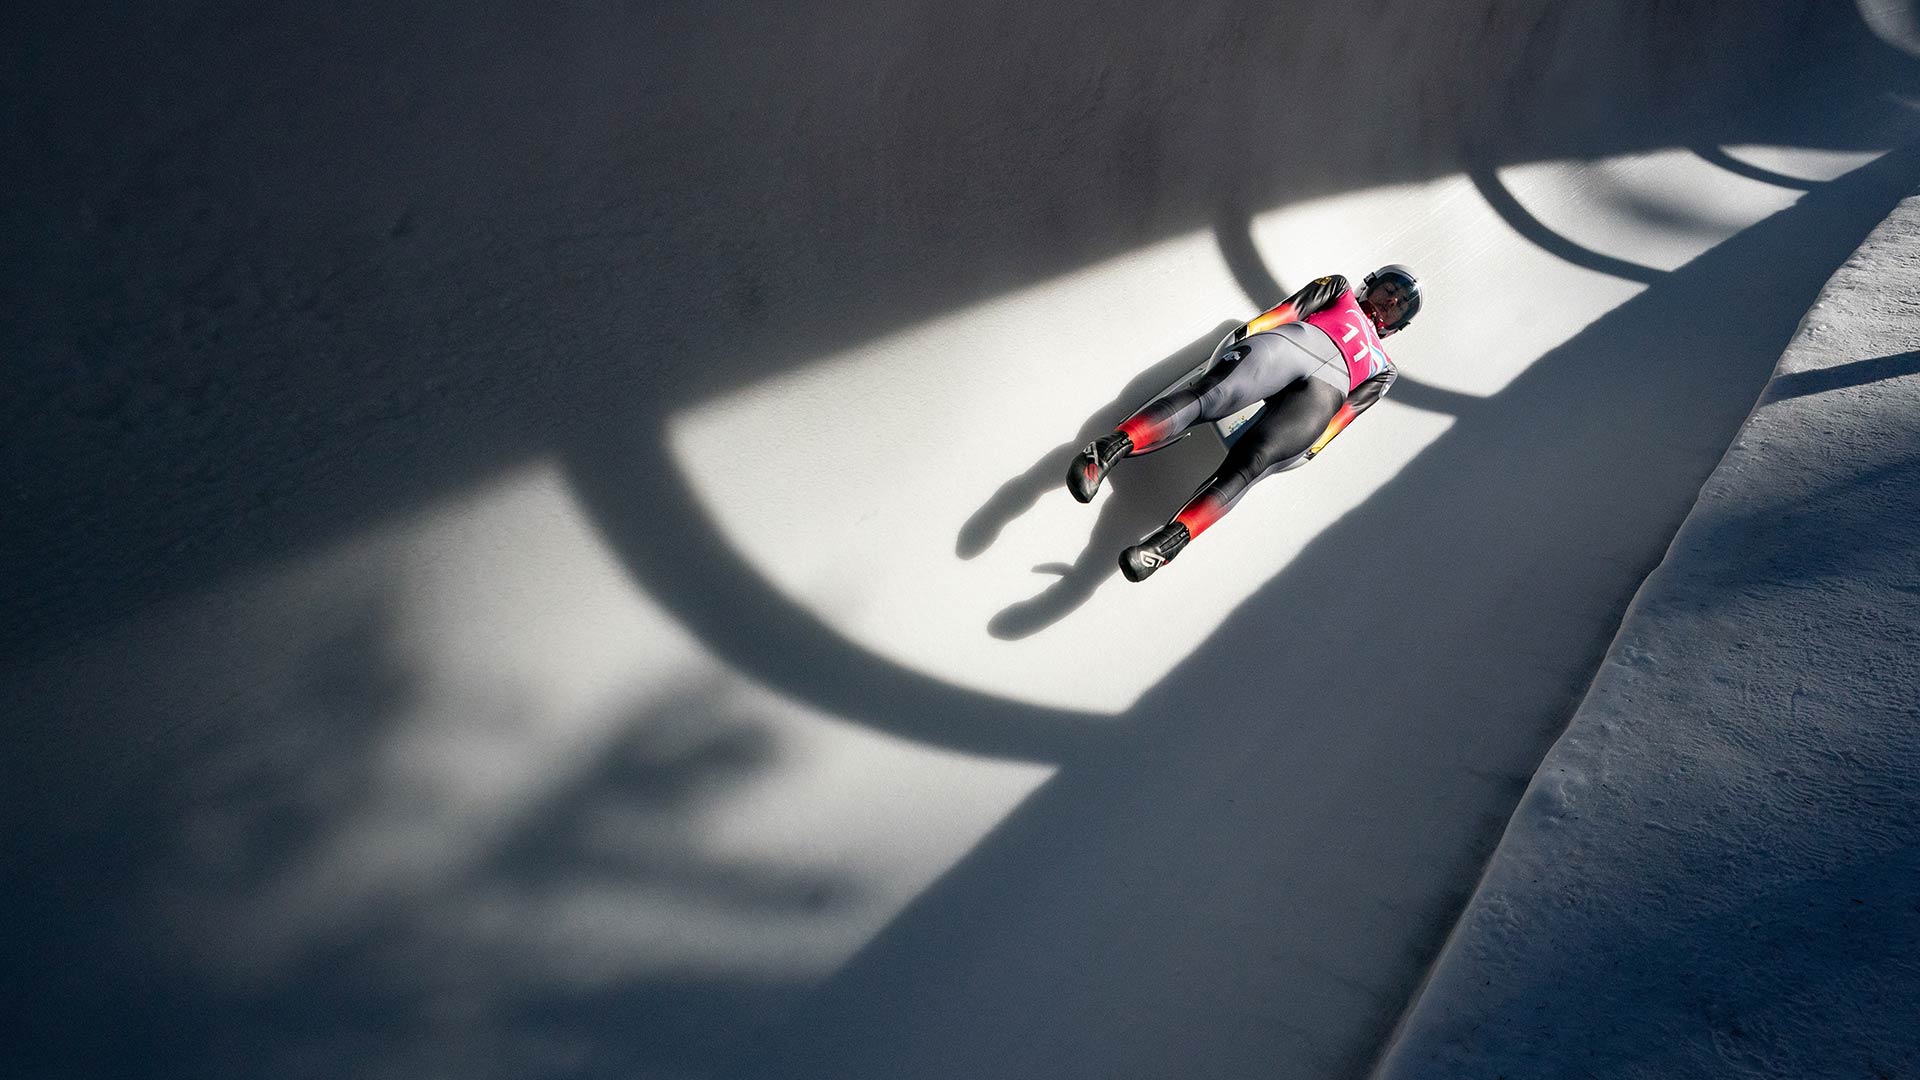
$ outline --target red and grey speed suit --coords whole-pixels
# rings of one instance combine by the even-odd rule
[[[1370,318],[1361,310],[1344,276],[1332,275],[1315,280],[1247,325],[1248,333],[1195,384],[1150,403],[1119,427],[1137,449],[1151,449],[1196,424],[1228,418],[1260,400],[1266,405],[1231,448],[1221,466],[1175,517],[1195,537],[1216,521],[1260,478],[1303,464],[1388,391],[1398,375]]]

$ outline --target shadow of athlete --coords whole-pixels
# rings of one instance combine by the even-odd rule
[[[1056,489],[1062,463],[1089,440],[1112,428],[1137,402],[1175,381],[1207,359],[1222,337],[1238,324],[1225,319],[1211,330],[1187,343],[1130,379],[1114,398],[1093,411],[1081,425],[1077,435],[1040,455],[1028,469],[1004,482],[989,499],[968,517],[956,539],[955,554],[962,559],[973,559],[993,546],[1006,526],[1032,508],[1044,494]]]
[[[1034,573],[1053,577],[1040,591],[999,611],[988,624],[988,633],[1000,640],[1022,640],[1048,627],[1083,604],[1113,570],[1109,551],[1126,544],[1156,523],[1162,506],[1191,492],[1173,468],[1132,472],[1102,504],[1093,532],[1073,559],[1034,566]],[[1138,404],[1208,359],[1223,336],[1240,324],[1227,319],[1130,379],[1114,398],[1090,413],[1073,438],[1049,449],[1021,473],[1007,480],[964,524],[956,540],[955,553],[962,559],[973,559],[995,544],[1004,527],[1033,507],[1044,494],[1056,490],[1062,468],[1079,448],[1120,421]]]
[[[1067,472],[1067,488],[1080,503],[1090,502],[1110,469],[1122,458],[1160,450],[1199,423],[1226,421],[1250,409],[1259,410],[1237,430],[1223,433],[1230,445],[1225,460],[1173,519],[1121,553],[1119,567],[1129,580],[1139,582],[1173,559],[1187,544],[1224,515],[1259,479],[1303,465],[1391,388],[1398,375],[1381,342],[1408,325],[1421,306],[1420,286],[1410,268],[1392,263],[1367,275],[1357,295],[1339,274],[1319,278],[1237,330],[1219,357],[1196,381],[1163,394],[1081,451]]]

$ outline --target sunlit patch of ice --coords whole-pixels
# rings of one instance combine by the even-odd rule
[[[1059,479],[1089,417],[1119,418],[1110,401],[1142,371],[1197,343],[1203,357],[1222,322],[1254,313],[1208,234],[1190,234],[1051,282],[915,326],[683,413],[670,426],[675,458],[730,540],[776,587],[876,654],[959,685],[1047,705],[1118,713],[1151,687],[1365,489],[1328,487],[1328,470],[1305,470],[1249,497],[1249,505],[1151,583],[1130,587],[1115,572],[1116,537],[1089,554],[1089,535],[1119,488],[1156,489],[1126,508],[1139,533],[1172,512],[1213,466],[1201,441],[1126,467],[1091,508],[1072,502]],[[1084,558],[1105,578],[1084,601],[1032,636],[1000,641],[989,631],[998,614],[1058,583],[1058,565]],[[1392,424],[1368,418],[1376,446],[1351,433],[1334,453],[1368,463],[1402,462],[1446,427],[1442,417]],[[1032,505],[1015,515],[985,551],[968,560],[955,552],[969,518],[1033,469]],[[1092,647],[1114,639],[1103,627],[1153,627],[1151,648]],[[1284,509],[1273,533],[1260,534],[1256,506]],[[1261,537],[1245,559],[1234,555],[1234,535]],[[778,447],[741,468],[740,447]]]
[[[1072,503],[1057,478],[1092,419],[1120,416],[1112,398],[1150,366],[1210,344],[1221,322],[1243,319],[1280,296],[1246,297],[1211,235],[1196,232],[910,327],[682,412],[669,428],[677,462],[731,544],[780,591],[874,654],[952,683],[1038,704],[1120,713],[1162,678],[1311,540],[1448,429],[1452,417],[1415,406],[1416,394],[1402,392],[1344,436],[1313,466],[1263,484],[1231,515],[1152,582],[1133,587],[1108,569],[1122,544],[1172,513],[1213,466],[1198,442],[1122,469],[1092,508]],[[1498,393],[1534,361],[1646,287],[1596,266],[1613,259],[1656,275],[1678,267],[1798,198],[1800,191],[1740,175],[1677,148],[1598,162],[1539,162],[1500,170],[1499,183],[1556,243],[1543,247],[1504,220],[1465,176],[1315,199],[1256,217],[1250,238],[1268,272],[1287,290],[1327,272],[1357,277],[1382,262],[1406,262],[1421,272],[1428,302],[1415,326],[1390,344],[1408,382],[1475,397]],[[1810,178],[1833,177],[1873,155],[1736,148],[1754,165]],[[962,530],[1011,483],[1024,497],[983,552],[957,551]],[[1067,586],[1060,569],[1078,564],[1080,592],[1014,636],[996,632],[1008,611]],[[1152,648],[1113,647],[1117,627],[1151,628]],[[1099,517],[1110,508],[1134,530],[1121,537]],[[1599,255],[1581,265],[1568,251]]]

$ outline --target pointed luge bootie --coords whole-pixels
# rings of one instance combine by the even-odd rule
[[[1119,560],[1121,570],[1130,581],[1139,582],[1173,559],[1192,538],[1186,525],[1176,521],[1163,526],[1137,544],[1127,548],[1121,554]]]
[[[1132,450],[1133,444],[1128,436],[1119,432],[1113,432],[1091,441],[1076,457],[1067,474],[1067,487],[1076,500],[1082,503],[1089,503],[1099,488],[1107,472],[1119,460]]]

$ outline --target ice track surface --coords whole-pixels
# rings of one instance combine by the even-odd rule
[[[135,14],[21,12],[1,66],[9,143],[0,351],[17,363],[5,401],[4,768],[9,1076],[1335,1077],[1365,1074],[1455,918],[1520,793],[1819,286],[1920,174],[1906,140],[1916,80],[1886,5],[1800,4],[1774,21],[1651,1],[1584,13],[1549,4],[1380,4],[1365,24],[1311,5],[1046,12],[888,2],[805,13],[755,6],[221,8]],[[1120,468],[1089,508],[1060,489],[1067,458],[1243,319],[1314,276],[1394,261],[1422,271],[1427,309],[1393,345],[1402,383],[1309,468],[1267,482],[1149,583],[1122,581],[1114,555],[1174,510],[1212,466],[1204,439]]]

